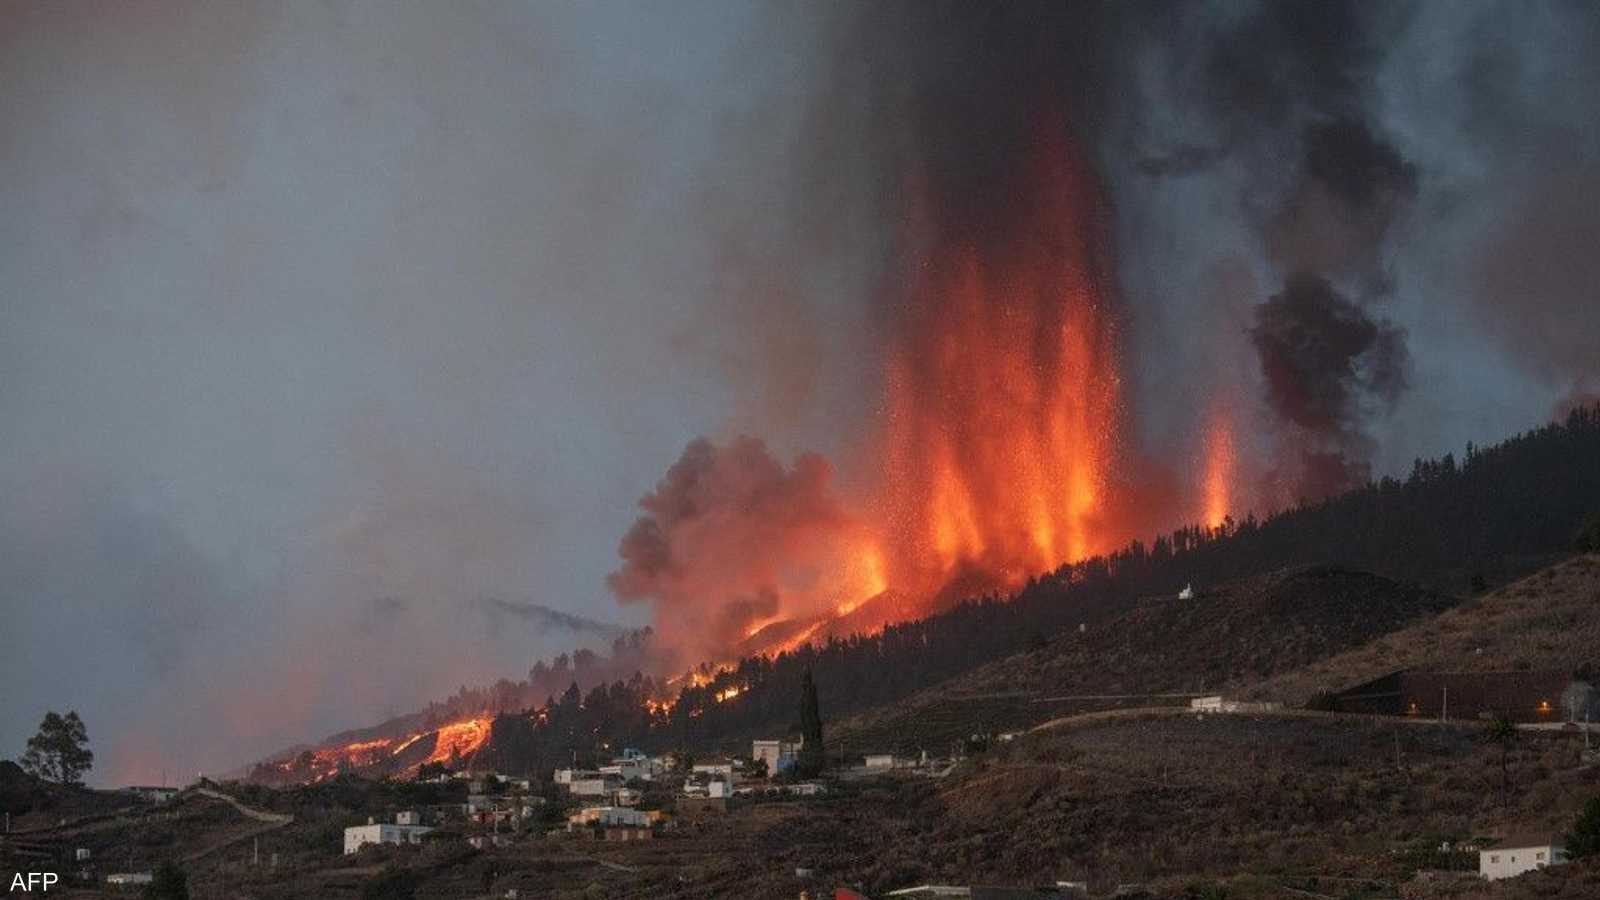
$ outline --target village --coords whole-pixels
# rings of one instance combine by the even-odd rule
[[[356,872],[389,866],[429,849],[454,845],[513,861],[521,852],[546,853],[562,846],[622,875],[636,869],[599,848],[695,838],[751,810],[825,804],[845,794],[858,803],[861,789],[898,783],[938,783],[963,764],[981,761],[987,747],[998,749],[1030,739],[1028,732],[1003,732],[956,744],[947,755],[870,752],[839,761],[816,778],[797,774],[804,738],[753,739],[748,754],[696,758],[682,751],[654,755],[626,747],[600,766],[558,768],[541,777],[500,773],[469,766],[454,771],[436,765],[415,773],[408,783],[437,801],[384,809],[342,828],[339,850]],[[1448,727],[1442,697],[1453,686],[1457,713],[1475,728],[1488,718],[1491,703],[1526,712],[1509,724],[1515,732],[1582,738],[1580,765],[1588,770],[1600,765],[1587,724],[1590,696],[1574,689],[1570,679],[1526,673],[1461,676],[1399,672],[1321,701],[1321,710],[1289,710],[1281,703],[1214,694],[1190,698],[1186,704],[1088,715],[1241,722],[1316,717],[1355,728],[1382,719],[1409,726]],[[1006,900],[1047,897],[1141,896],[1142,884],[1123,884],[1091,894],[1089,882],[1066,871],[1053,883],[1022,886],[973,883],[913,883],[868,895],[860,886],[833,884],[811,866],[794,866],[788,895],[801,900],[891,898]],[[1561,832],[1544,831],[1447,842],[1437,848],[1440,858],[1476,860],[1470,870],[1423,871],[1425,879],[1498,881],[1565,863],[1568,857]],[[273,872],[281,865],[276,851],[260,856],[261,837],[294,820],[294,816],[254,809],[218,785],[204,782],[186,788],[140,785],[119,792],[138,808],[157,811],[192,799],[220,800],[257,823],[249,865]],[[149,885],[155,876],[149,870],[103,870],[96,850],[76,846],[65,886],[87,888],[97,882],[114,895]],[[0,846],[13,854],[52,849],[9,836]],[[506,887],[489,896],[511,899],[531,895],[521,887]],[[1422,693],[1440,695],[1440,707],[1422,712]],[[977,748],[978,758],[969,759],[965,748]]]

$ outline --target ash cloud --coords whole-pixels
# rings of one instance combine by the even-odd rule
[[[1373,319],[1360,306],[1338,293],[1326,278],[1305,272],[1292,275],[1282,291],[1258,307],[1251,335],[1261,362],[1269,405],[1291,430],[1298,458],[1291,480],[1304,497],[1318,498],[1364,482],[1370,474],[1365,463],[1369,441],[1360,426],[1370,409],[1391,410],[1406,385],[1408,363],[1404,332],[1387,321]]]
[[[804,453],[787,466],[773,456],[761,440],[743,436],[721,445],[704,438],[693,440],[653,490],[638,502],[643,511],[617,547],[623,564],[606,578],[611,591],[624,603],[649,602],[654,606],[657,632],[687,665],[724,653],[762,621],[780,614],[804,617],[839,599],[830,594],[859,525],[846,511],[832,483],[832,469],[822,457]]]

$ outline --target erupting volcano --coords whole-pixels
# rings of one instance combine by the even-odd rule
[[[1123,394],[1111,256],[1098,180],[1061,128],[1041,127],[1019,164],[1001,179],[1003,190],[976,207],[940,188],[937,179],[915,180],[902,240],[906,264],[885,298],[889,339],[883,351],[880,411],[868,457],[845,462],[867,487],[846,497],[834,493],[829,463],[814,455],[801,456],[789,470],[752,437],[722,445],[696,441],[641,505],[645,512],[620,547],[625,564],[609,581],[620,599],[654,601],[657,633],[690,664],[751,652],[776,653],[828,636],[871,631],[984,592],[1013,589],[1032,574],[1111,549],[1132,536],[1133,525],[1114,478],[1123,452]]]
[[[1120,536],[1110,518],[1109,475],[1119,443],[1120,375],[1106,241],[1098,221],[1094,179],[1062,135],[1048,131],[1027,167],[1028,176],[1008,203],[1013,210],[1002,235],[912,237],[926,246],[912,271],[886,373],[887,405],[883,490],[885,542],[891,549],[893,585],[921,598],[953,585],[967,590],[1014,586],[1030,574],[1105,550]]]

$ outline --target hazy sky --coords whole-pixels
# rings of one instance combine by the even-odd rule
[[[10,2],[0,24],[0,273],[6,290],[0,312],[0,609],[0,753],[14,755],[45,709],[76,706],[86,718],[106,778],[159,777],[147,760],[185,772],[415,705],[466,684],[519,673],[585,637],[500,630],[467,610],[480,594],[533,602],[610,621],[644,624],[644,610],[617,608],[602,583],[638,499],[693,436],[724,433],[767,405],[757,351],[731,338],[760,312],[728,313],[770,287],[799,295],[850,275],[851,259],[796,261],[770,249],[786,226],[776,195],[803,108],[785,100],[806,61],[803,32],[756,29],[745,4],[262,4]],[[778,385],[782,404],[806,404],[811,387]],[[807,314],[828,317],[831,300],[816,299]],[[226,726],[204,724],[231,706]]]
[[[539,631],[484,614],[484,596],[533,603],[607,622],[644,625],[647,609],[617,606],[603,584],[638,501],[693,437],[758,433],[785,457],[805,448],[844,458],[875,409],[875,297],[889,268],[897,173],[873,93],[900,75],[915,84],[928,58],[959,73],[959,59],[918,55],[908,71],[857,65],[883,35],[845,12],[743,3],[3,2],[0,11],[0,639],[0,755],[16,755],[46,709],[78,708],[99,754],[95,781],[176,779],[414,707],[465,684],[521,675],[537,659],[598,638],[578,631]],[[1378,472],[1541,422],[1567,393],[1594,390],[1595,202],[1594,21],[1580,4],[1438,4],[1415,6],[1360,64],[1361,88],[1346,101],[1419,172],[1413,199],[1374,249],[1394,284],[1372,307],[1409,335],[1410,391],[1363,427]],[[1253,196],[1261,157],[1299,133],[1298,118],[1242,137],[1185,91],[1187,58],[1252,25],[1255,4],[1227,4],[1105,26],[1119,48],[1093,135],[1115,213],[1144,435],[1154,444],[1181,439],[1200,386],[1235,377],[1252,407],[1260,387],[1248,336],[1251,308],[1282,286]],[[1152,176],[1151,154],[1195,149],[1215,160],[1179,176]]]

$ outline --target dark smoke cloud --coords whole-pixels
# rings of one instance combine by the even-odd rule
[[[1369,471],[1365,462],[1368,442],[1360,426],[1368,409],[1389,410],[1406,386],[1407,358],[1404,332],[1386,321],[1374,320],[1358,305],[1339,294],[1326,279],[1308,272],[1291,275],[1283,291],[1259,306],[1251,333],[1265,378],[1267,399],[1274,412],[1290,426],[1301,465],[1293,483],[1303,496],[1321,497],[1364,481]]]
[[[1388,280],[1383,271],[1382,251],[1393,224],[1415,198],[1418,176],[1415,164],[1406,161],[1392,145],[1374,135],[1367,123],[1356,119],[1341,119],[1309,126],[1304,137],[1303,177],[1264,230],[1270,257],[1286,271],[1310,271],[1358,279],[1371,295],[1387,292]]]
[[[1251,304],[1248,348],[1235,345],[1234,353],[1253,351],[1262,366],[1255,380],[1267,401],[1259,430],[1272,437],[1255,469],[1268,477],[1257,492],[1268,505],[1345,486],[1366,473],[1375,444],[1366,436],[1374,417],[1384,416],[1407,385],[1405,331],[1382,326],[1361,309],[1393,293],[1392,240],[1418,194],[1421,172],[1386,134],[1376,115],[1377,75],[1412,15],[1406,7],[1317,2],[1190,7],[1166,21],[1148,21],[1128,52],[1140,58],[1146,102],[1122,118],[1112,143],[1133,145],[1133,179],[1192,182],[1183,188],[1114,180],[1135,213],[1144,197],[1203,196],[1234,207],[1223,219],[1237,230],[1213,227],[1213,241],[1194,245],[1194,258],[1163,261],[1193,280],[1215,283],[1213,272],[1254,256],[1255,282],[1285,286],[1264,304],[1245,294],[1198,294],[1207,304],[1189,310],[1144,286],[1162,284],[1137,252],[1196,226],[1196,211],[1165,199],[1149,218],[1125,225],[1123,234],[1136,250],[1123,269],[1158,338],[1164,330],[1202,336],[1214,353],[1232,341],[1215,326],[1238,318],[1239,307]],[[1236,393],[1227,375],[1189,376],[1203,361],[1193,358],[1180,367],[1191,392]],[[1349,373],[1355,362],[1395,369],[1366,383]],[[1304,473],[1286,496],[1275,485],[1288,469]],[[1192,396],[1172,410],[1181,419],[1206,398]],[[1137,357],[1156,357],[1148,335]],[[1359,395],[1379,393],[1382,403],[1357,402]]]

